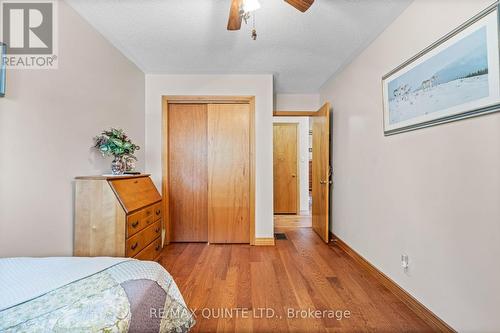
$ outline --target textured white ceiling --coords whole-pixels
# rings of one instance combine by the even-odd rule
[[[270,73],[275,75],[275,93],[315,93],[329,77],[346,64],[365,47],[410,4],[411,0],[317,0],[307,13],[301,13],[282,0],[260,0],[263,7],[256,12],[256,25],[259,36],[256,42],[250,38],[251,26],[243,26],[240,32],[226,31],[230,0],[68,0],[66,1],[122,52],[148,74],[223,74]]]

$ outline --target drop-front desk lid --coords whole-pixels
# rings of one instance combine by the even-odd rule
[[[161,201],[161,196],[152,181],[149,174],[143,174],[139,175],[126,175],[114,176],[110,175],[96,176],[88,176],[76,177],[77,180],[104,180],[108,182],[127,214],[129,214],[137,210],[158,202]]]

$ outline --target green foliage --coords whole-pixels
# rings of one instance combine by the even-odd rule
[[[99,150],[103,156],[108,156],[121,157],[125,156],[136,160],[136,157],[134,155],[135,151],[140,149],[140,147],[132,142],[124,132],[122,129],[112,128],[108,130],[104,130],[99,136],[94,137],[94,148]]]

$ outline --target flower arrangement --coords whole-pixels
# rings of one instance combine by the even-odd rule
[[[124,174],[125,169],[132,169],[137,158],[134,155],[135,151],[140,149],[140,147],[132,142],[122,129],[111,128],[111,129],[102,131],[102,133],[94,138],[94,148],[100,151],[103,156],[113,156],[114,158],[111,169],[113,174]],[[126,170],[131,171],[133,170]]]

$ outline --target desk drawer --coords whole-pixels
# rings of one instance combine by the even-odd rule
[[[149,206],[137,212],[132,214],[127,217],[127,238],[130,237],[158,220],[157,214],[158,208],[154,206]],[[160,211],[160,219],[161,217],[161,209]]]
[[[161,237],[158,237],[158,238],[140,252],[135,256],[134,257],[135,259],[152,261],[156,259],[160,254],[162,249],[161,246]]]
[[[127,237],[130,237],[143,229],[147,226],[145,219],[143,217],[143,211],[139,211],[139,212],[127,216]]]
[[[126,257],[132,257],[139,253],[143,249],[147,246],[154,240],[161,235],[161,221],[157,221],[144,229],[138,232],[126,241]]]
[[[153,208],[154,219],[155,221],[161,219],[162,217],[162,202],[160,202],[152,206]]]

